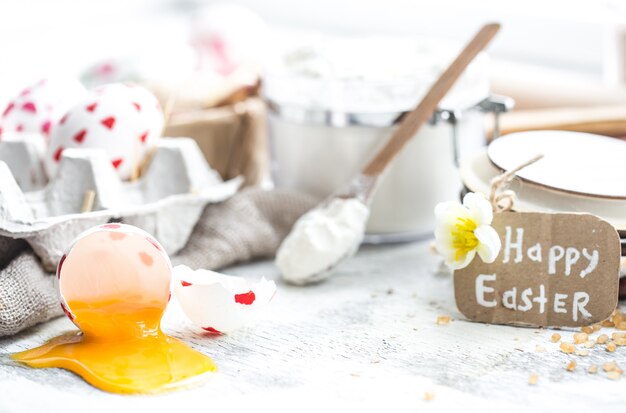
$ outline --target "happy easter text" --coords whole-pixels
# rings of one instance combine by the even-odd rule
[[[548,295],[544,283],[540,284],[534,289],[530,287],[522,290],[514,287],[508,289],[498,296],[494,287],[497,277],[496,273],[478,275],[475,280],[475,295],[476,301],[481,307],[492,308],[498,306],[498,299],[503,307],[514,311],[527,312],[534,309],[544,315],[549,305],[554,313],[570,314],[573,321],[592,317],[587,308],[590,298],[586,291],[575,291],[570,294],[566,294],[557,291]],[[509,265],[521,265],[526,260],[536,263],[542,263],[546,265],[547,275],[552,276],[579,277],[583,279],[591,275],[598,265],[600,258],[598,250],[579,249],[574,247],[555,245],[545,247],[539,242],[529,246],[524,244],[524,228],[505,226],[504,243],[501,254],[501,263]]]

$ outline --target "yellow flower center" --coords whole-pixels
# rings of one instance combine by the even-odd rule
[[[478,246],[479,242],[474,233],[474,232],[477,227],[476,223],[472,220],[468,218],[457,218],[457,222],[455,227],[452,232],[453,241],[452,242],[453,248],[456,250],[455,261],[466,255],[469,251],[473,250]]]

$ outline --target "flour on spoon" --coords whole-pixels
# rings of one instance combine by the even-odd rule
[[[322,280],[329,277],[332,269],[340,260],[355,253],[363,238],[366,224],[369,214],[369,208],[360,200],[353,198],[344,199],[340,198],[335,198],[328,204],[310,211],[303,215],[295,224],[290,233],[282,243],[277,253],[276,264],[287,282],[302,285]]]

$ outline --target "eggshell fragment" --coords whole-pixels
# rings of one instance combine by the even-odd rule
[[[276,291],[276,284],[263,278],[257,282],[251,282],[241,277],[225,275],[212,271],[201,269],[195,271],[183,264],[174,268],[173,273],[173,291],[184,312],[193,323],[204,330],[211,333],[228,333],[254,321],[268,305]]]
[[[86,91],[80,82],[74,79],[59,78],[41,79],[36,83],[22,89],[0,112],[0,133],[13,132],[17,134],[40,134],[46,137],[50,134],[52,128],[66,112],[69,108],[85,95]]]
[[[103,148],[121,179],[129,179],[137,170],[161,133],[164,119],[160,104],[151,92],[138,86],[116,83],[99,87],[89,92],[87,96],[66,113],[52,129],[49,147],[45,159],[46,170],[50,178],[54,176],[64,150],[68,148]]]

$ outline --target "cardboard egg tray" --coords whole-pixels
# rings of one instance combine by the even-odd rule
[[[158,142],[151,158],[141,177],[133,182],[122,182],[103,151],[98,149],[66,149],[63,154],[56,177],[46,184],[40,160],[41,142],[27,137],[4,137],[0,145],[0,236],[27,240],[47,270],[54,271],[65,249],[78,234],[93,226],[113,221],[119,221],[139,227],[151,233],[158,239],[169,254],[174,254],[185,245],[206,204],[223,201],[236,193],[242,183],[241,177],[225,181],[209,166],[194,140],[187,138],[162,138]],[[95,194],[90,212],[81,212],[86,195],[90,190]]]

